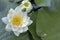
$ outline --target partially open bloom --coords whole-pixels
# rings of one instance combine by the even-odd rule
[[[18,6],[14,9],[16,10],[20,10],[18,9],[24,10],[22,9],[26,8],[26,11],[25,12],[29,13],[33,8],[32,4],[30,4],[32,3],[27,0],[23,0],[25,1],[22,1],[21,5]]]
[[[27,31],[28,30],[28,26],[32,23],[32,20],[29,19],[31,18],[26,15],[28,14],[24,12],[24,13],[20,11],[18,12],[12,9],[10,9],[8,14],[7,17],[3,17],[2,20],[5,24],[7,24],[5,29],[8,31],[13,31],[16,36],[19,36],[19,34]]]

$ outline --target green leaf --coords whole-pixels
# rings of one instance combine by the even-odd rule
[[[37,12],[34,12],[31,14],[31,18],[33,22],[29,27],[29,30],[34,40],[41,40],[41,39],[36,33],[36,17],[38,13],[36,13],[39,11],[35,11]]]
[[[46,6],[51,6],[51,0],[35,0],[35,2],[37,5],[38,6],[43,6],[48,7]]]
[[[29,36],[27,32],[22,34],[21,33],[19,37],[15,36],[13,32],[9,32],[5,31],[5,28],[6,26],[1,20],[2,17],[6,17],[10,8],[14,8],[13,9],[18,5],[14,2],[13,3],[9,2],[9,1],[10,0],[0,0],[0,40],[30,40],[29,37]]]
[[[36,28],[37,35],[39,36],[44,40],[60,40],[60,7],[59,3],[60,5],[60,0],[54,0],[54,2],[53,2],[51,7],[47,8],[42,8],[44,9],[39,10],[37,17]]]

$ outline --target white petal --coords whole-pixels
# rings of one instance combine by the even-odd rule
[[[28,26],[32,24],[34,22],[31,20],[29,20]]]
[[[12,31],[16,31],[20,28],[17,27],[12,26]]]
[[[28,22],[24,22],[22,26],[23,27],[27,26]]]
[[[16,36],[19,36],[19,34],[27,31],[28,29],[28,27],[23,27],[25,28],[20,28],[18,29],[19,30],[13,31]]]
[[[24,19],[24,22],[22,26],[22,27],[26,27],[28,25],[30,18],[31,17],[27,17],[25,21]]]
[[[23,4],[26,2],[28,2],[29,5],[27,5],[29,6],[25,8],[29,8],[33,5],[28,1],[22,1],[22,5]]]
[[[26,8],[26,12],[29,13],[33,8],[32,4],[30,4],[32,3],[27,0],[24,0],[23,2],[22,0],[22,5]],[[28,2],[29,6],[28,4],[28,7],[24,6],[25,1],[26,2]]]
[[[14,31],[14,34],[17,36],[19,36],[20,32],[16,31]]]
[[[27,26],[28,22],[27,19],[24,19],[24,21],[22,27],[23,27]]]
[[[17,27],[12,27],[12,30],[15,31],[22,33],[23,32],[23,28]]]
[[[16,11],[18,15],[22,16],[25,21],[27,17],[27,12],[22,12],[22,8],[23,8],[25,7],[21,7],[19,6],[15,8],[15,12]]]
[[[7,24],[5,29],[7,30],[5,31],[12,31],[11,26],[10,24]]]
[[[15,8],[15,11],[18,11],[16,12],[21,11],[21,8],[24,6],[22,4],[18,6]]]
[[[13,31],[16,36],[19,36],[19,34],[24,32],[23,29],[24,28],[19,28],[16,30],[15,28],[14,31]]]
[[[31,21],[29,16],[27,20],[28,22],[28,26],[32,24],[33,23],[32,19]]]
[[[11,8],[10,7],[9,13],[13,13],[11,12],[15,11]]]
[[[28,29],[28,27],[24,27],[23,30],[25,33]]]
[[[30,1],[28,0],[23,0],[26,1]]]
[[[8,20],[10,20],[14,14],[15,13],[17,13],[11,8],[9,11],[8,15],[7,16]]]
[[[25,7],[23,6],[17,6],[15,9],[15,10],[18,14],[23,16],[26,17],[27,16],[27,12],[23,12],[22,9],[23,8]]]
[[[32,19],[31,21],[29,16],[26,21],[23,23],[22,27],[28,26],[32,24],[33,23]]]
[[[23,16],[23,21],[25,22],[27,19],[27,13],[24,13]]]
[[[27,13],[25,12],[19,11],[16,13],[26,19],[27,17]]]
[[[18,29],[18,32],[23,33],[23,28],[22,27]]]
[[[3,17],[1,20],[6,24],[8,24],[8,20],[7,17]]]

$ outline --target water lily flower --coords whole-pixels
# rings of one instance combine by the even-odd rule
[[[19,34],[27,31],[28,30],[28,26],[31,24],[32,24],[33,21],[29,19],[31,18],[29,17],[28,17],[26,12],[23,13],[22,11],[16,12],[18,11],[16,11],[11,8],[9,11],[8,15],[6,16],[8,17],[3,17],[2,20],[5,24],[7,24],[5,29],[8,31],[13,31],[16,36],[19,36]]]
[[[14,9],[17,10],[21,10],[19,9],[24,10],[26,7],[26,11],[25,12],[29,13],[33,8],[32,4],[30,4],[32,3],[27,0],[23,0],[21,4]]]

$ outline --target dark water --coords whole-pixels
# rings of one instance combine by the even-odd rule
[[[4,2],[0,1],[0,12],[4,11],[6,8],[6,4]]]

